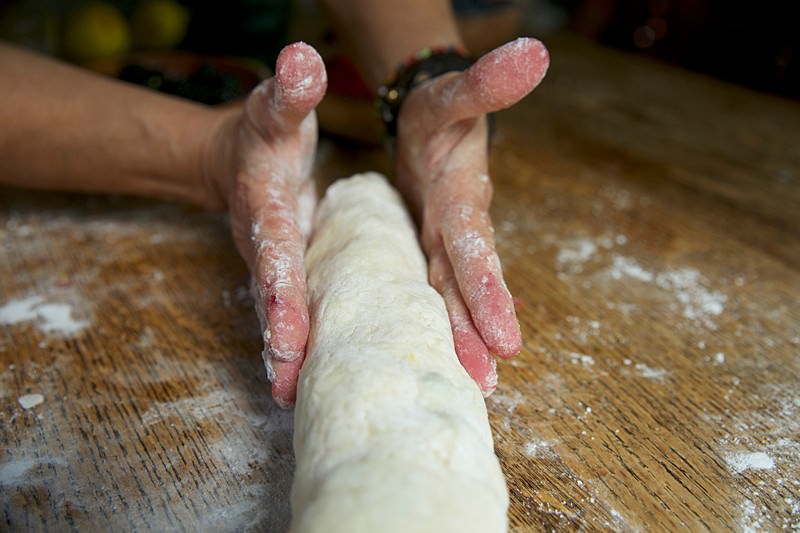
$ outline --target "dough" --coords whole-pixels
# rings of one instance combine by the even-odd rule
[[[332,184],[317,212],[314,235],[306,258],[311,324],[307,358],[300,373],[295,418],[294,446],[297,464],[291,497],[293,533],[432,532],[486,533],[506,530],[508,499],[505,483],[493,446],[484,398],[457,360],[450,325],[442,298],[428,283],[426,262],[418,244],[415,229],[397,193],[377,174],[369,172]]]

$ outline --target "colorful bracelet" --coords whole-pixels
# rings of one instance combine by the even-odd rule
[[[397,135],[397,122],[401,106],[412,89],[425,81],[436,77],[447,72],[467,70],[473,63],[468,57],[466,51],[463,47],[455,46],[446,47],[426,48],[414,54],[398,66],[394,77],[379,88],[376,105],[386,128],[386,136],[389,143],[393,142]]]

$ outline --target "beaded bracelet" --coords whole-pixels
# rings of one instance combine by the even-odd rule
[[[387,141],[391,143],[397,135],[397,123],[400,109],[405,99],[412,89],[425,81],[451,71],[464,71],[472,65],[472,61],[468,59],[466,50],[462,47],[454,46],[426,48],[414,54],[399,65],[393,78],[379,88],[376,105],[386,128]]]

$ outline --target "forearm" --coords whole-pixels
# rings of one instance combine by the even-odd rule
[[[449,0],[323,0],[333,19],[334,23],[342,32],[370,87],[376,89],[392,75],[399,63],[422,48],[436,46],[462,45]]]
[[[176,199],[210,207],[217,207],[204,175],[204,150],[222,113],[205,107],[106,78],[17,49],[0,44],[0,64],[3,72],[0,78],[0,125],[0,182],[25,187],[142,195]]]

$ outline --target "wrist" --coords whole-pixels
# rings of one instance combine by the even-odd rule
[[[449,72],[466,70],[473,63],[462,46],[448,46],[422,49],[411,55],[398,65],[393,74],[378,90],[376,104],[380,117],[385,127],[385,140],[388,147],[392,148],[398,130],[397,124],[403,104],[410,93],[418,86],[424,82]]]
[[[223,211],[228,209],[230,198],[235,177],[235,142],[237,137],[236,133],[241,117],[241,111],[238,107],[214,110],[205,131],[207,132],[201,144],[196,163],[196,170],[195,175],[199,178],[198,204],[205,208],[216,211]]]

